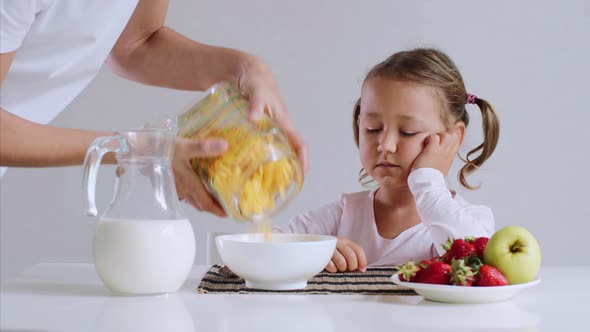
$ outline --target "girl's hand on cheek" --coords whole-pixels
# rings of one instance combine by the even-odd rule
[[[454,132],[442,132],[444,133],[432,134],[425,139],[425,146],[422,152],[417,157],[412,166],[412,171],[419,168],[433,168],[438,170],[446,176],[447,175],[460,146],[460,137],[458,133]]]

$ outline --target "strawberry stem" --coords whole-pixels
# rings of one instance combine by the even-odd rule
[[[441,244],[441,247],[446,251],[448,251],[449,250],[451,246],[454,241],[454,239],[452,238],[447,238],[447,240],[446,242]]]

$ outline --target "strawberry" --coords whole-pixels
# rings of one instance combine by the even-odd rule
[[[422,259],[419,263],[415,263],[411,260],[401,265],[397,266],[398,274],[401,281],[407,281],[414,282],[416,278],[420,273],[423,269],[430,265],[430,264],[436,260],[440,260],[440,257],[434,257],[430,259]]]
[[[422,268],[424,268],[431,264],[434,260],[434,258],[430,258],[432,259],[424,259],[420,261],[418,265]]]
[[[468,265],[466,265],[465,260],[461,259],[453,259],[451,265],[452,273],[450,279],[450,283],[454,285],[465,286],[472,286],[475,280],[475,273],[472,268]]]
[[[438,284],[449,284],[449,280],[452,270],[450,265],[445,263],[441,261],[434,261],[429,265],[421,270],[419,274],[416,277],[415,282],[421,283]]]
[[[452,243],[443,257],[443,261],[447,263],[451,263],[452,259],[462,259],[471,255],[475,253],[475,246],[463,239],[454,239]],[[443,246],[444,249],[447,246]],[[448,240],[447,243],[448,245]]]
[[[504,286],[509,284],[505,276],[498,270],[494,267],[489,265],[485,265],[480,266],[475,286]]]
[[[416,264],[411,260],[397,267],[399,279],[402,281],[406,281],[413,282],[415,279],[417,274],[422,268],[421,264]]]
[[[442,256],[436,256],[432,258],[431,257],[430,262],[438,261],[442,261]]]
[[[481,259],[483,259],[484,252],[486,247],[489,240],[489,238],[487,237],[480,237],[476,238],[472,238],[468,241],[473,244],[475,248],[475,252],[477,256]]]
[[[445,251],[445,253],[441,256],[441,260],[445,262],[450,263],[451,260],[449,256],[449,250],[454,240],[455,239],[449,238],[448,238],[446,242],[441,244],[441,246]]]

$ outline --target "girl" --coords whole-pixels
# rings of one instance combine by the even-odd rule
[[[297,217],[286,227],[274,229],[279,232],[325,234],[338,236],[337,247],[327,268],[329,272],[363,270],[368,266],[397,265],[411,259],[418,261],[440,255],[445,251],[439,246],[449,238],[489,236],[494,233],[494,216],[487,206],[472,205],[446,186],[445,178],[464,138],[469,116],[465,108],[465,104],[475,104],[482,111],[484,142],[467,154],[464,165],[458,175],[461,185],[468,189],[474,189],[465,178],[480,167],[491,155],[497,144],[499,136],[499,124],[495,112],[487,101],[467,93],[460,73],[450,58],[440,51],[432,49],[416,49],[394,54],[370,70],[363,83],[361,95],[354,108],[353,117],[354,140],[359,149],[362,167],[359,180],[364,185],[375,180],[378,189],[348,194],[342,194],[337,201]]]

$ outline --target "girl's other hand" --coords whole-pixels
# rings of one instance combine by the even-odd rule
[[[330,262],[326,267],[327,272],[336,272],[353,271],[358,270],[362,272],[366,272],[367,263],[367,259],[363,249],[357,243],[345,238],[338,238],[337,241],[336,249]]]
[[[459,133],[454,131],[452,132],[446,132],[435,134],[431,134],[425,141],[425,146],[423,150],[417,157],[412,166],[412,171],[419,168],[425,168],[425,167],[437,169],[446,176],[460,147],[461,141]]]

